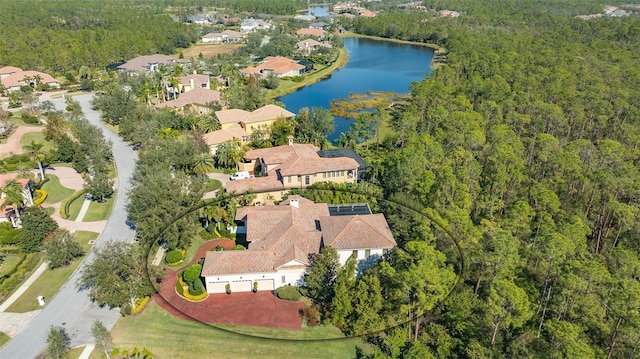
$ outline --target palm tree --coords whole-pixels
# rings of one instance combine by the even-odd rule
[[[41,180],[44,180],[44,170],[42,164],[40,160],[40,156],[42,153],[43,144],[32,140],[30,144],[29,145],[25,145],[24,148],[30,152],[35,158],[37,162],[39,167],[40,177]]]
[[[213,116],[209,114],[203,114],[199,119],[197,125],[197,127],[205,133],[213,132],[214,131],[218,130],[222,127],[221,126],[218,120]]]
[[[4,185],[2,188],[2,192],[5,196],[6,202],[12,204],[17,217],[20,218],[20,211],[24,206],[24,197],[22,193],[22,185],[15,179],[10,179],[5,181]]]
[[[194,163],[192,171],[196,174],[201,175],[205,175],[211,172],[215,169],[215,162],[212,156],[208,153],[201,153],[196,156]]]
[[[218,164],[224,167],[233,167],[237,168],[239,163],[242,159],[246,151],[242,146],[240,140],[230,140],[222,143],[217,149],[216,154]]]

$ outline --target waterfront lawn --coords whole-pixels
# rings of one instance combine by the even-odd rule
[[[277,340],[258,338],[223,330],[206,324],[179,319],[166,312],[154,303],[149,303],[140,315],[120,318],[111,332],[115,346],[123,349],[146,348],[159,358],[245,358],[259,356],[264,359],[273,358],[355,358],[355,346],[365,346],[361,339],[355,338],[321,341],[299,341]],[[317,338],[326,337],[327,333],[321,328],[307,328],[288,336],[302,338],[312,338],[314,330],[319,329]],[[246,327],[241,330],[248,334],[262,334],[276,336],[285,330]]]
[[[348,62],[348,56],[345,49],[343,47],[340,51],[339,55],[335,62],[328,66],[313,72],[303,75],[303,80],[299,82],[295,82],[290,80],[280,80],[279,86],[275,89],[267,92],[267,97],[272,98],[276,98],[292,92],[299,88],[312,84],[319,81],[344,65]]]
[[[7,312],[23,313],[42,308],[38,305],[37,297],[41,295],[45,296],[45,302],[51,299],[68,279],[78,266],[83,258],[78,258],[67,267],[59,268],[52,270],[47,270],[39,277],[34,282],[7,310]],[[88,252],[92,245],[89,241],[97,239],[99,233],[83,231],[76,231],[74,235],[75,239],[80,243],[85,252]]]
[[[49,181],[42,186],[43,190],[47,191],[48,195],[45,201],[47,203],[53,204],[61,201],[75,192],[73,189],[66,188],[61,185],[58,177],[50,174],[46,174],[45,177],[49,178]]]
[[[85,222],[106,220],[109,216],[113,207],[114,197],[112,196],[103,203],[100,203],[96,201],[92,201],[89,206],[89,208],[85,216],[82,221]],[[84,201],[80,201],[81,204]]]

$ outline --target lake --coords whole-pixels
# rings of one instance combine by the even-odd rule
[[[349,62],[326,78],[320,81],[278,98],[290,112],[298,113],[301,108],[323,107],[328,109],[332,100],[346,98],[352,93],[364,94],[370,91],[380,91],[402,93],[409,93],[409,85],[413,82],[422,80],[432,72],[430,66],[434,51],[428,47],[364,38],[348,37],[343,39],[345,48],[349,56]],[[335,117],[336,131],[328,137],[331,142],[337,139],[341,132],[347,132],[353,120]]]
[[[328,16],[329,14],[329,6],[327,5],[312,5],[306,13],[306,15],[313,15],[317,17],[321,17]]]

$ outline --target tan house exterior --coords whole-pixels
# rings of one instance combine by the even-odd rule
[[[383,214],[344,215],[332,215],[327,204],[318,204],[299,196],[291,196],[277,206],[246,207],[239,209],[235,219],[243,224],[237,231],[246,234],[249,249],[242,251],[212,251],[207,253],[201,274],[204,279],[208,293],[224,293],[228,284],[232,292],[247,292],[252,290],[255,282],[259,291],[273,290],[281,286],[302,284],[304,272],[310,264],[309,255],[318,253],[323,246],[335,247],[343,266],[350,256],[354,254],[360,268],[367,266],[380,259],[385,252],[395,247],[396,243]]]
[[[207,105],[211,103],[220,103],[221,99],[221,95],[219,91],[210,90],[206,88],[196,88],[192,90],[181,94],[177,99],[160,103],[155,106],[157,108],[172,108],[178,111],[185,112],[193,112],[201,114],[206,114],[211,112],[211,109]]]
[[[258,149],[247,152],[244,157],[245,162],[240,164],[240,171],[252,171],[263,174],[259,177],[227,182],[226,191],[230,193],[237,193],[242,194],[251,192],[257,196],[253,203],[271,203],[282,199],[289,189],[303,189],[320,182],[346,183],[356,183],[358,178],[358,169],[359,165],[356,160],[346,157],[323,158],[318,155],[319,148],[311,144],[294,144],[291,139],[289,145],[270,148]]]
[[[202,88],[211,89],[210,80],[208,75],[198,74],[192,74],[183,76],[178,79],[178,89],[180,93],[188,92],[196,88]]]
[[[303,28],[296,31],[296,34],[300,36],[310,36],[318,38],[321,38],[327,35],[327,31],[323,30],[324,29],[308,28]]]
[[[21,69],[14,67],[5,67],[0,70],[0,80],[7,93],[20,90],[21,87],[28,86],[35,88],[38,84],[47,85],[52,88],[60,88],[60,82],[47,73],[32,70],[26,71],[22,71]]]
[[[268,104],[251,112],[238,109],[231,109],[216,111],[215,115],[221,125],[221,130],[215,131],[204,135],[204,140],[210,148],[214,156],[218,146],[225,141],[236,139],[244,143],[249,142],[252,133],[258,130],[268,130],[278,118],[291,119],[295,114],[275,105]]]
[[[130,60],[118,66],[116,70],[123,72],[157,72],[160,65],[165,65],[174,64],[176,61],[173,56],[158,54],[152,55],[140,56]]]
[[[280,56],[274,57],[265,57],[261,63],[254,67],[248,67],[240,71],[248,76],[265,77],[271,74],[275,75],[276,77],[297,76],[305,72],[306,67],[295,60]]]

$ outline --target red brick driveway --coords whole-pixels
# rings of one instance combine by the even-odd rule
[[[261,291],[254,293],[210,294],[208,298],[200,302],[192,302],[185,299],[176,293],[175,287],[177,280],[177,275],[174,271],[167,269],[159,291],[152,298],[164,309],[179,318],[217,324],[229,324],[290,329],[301,329],[303,303],[299,302],[285,301],[278,298],[269,291]],[[218,245],[222,245],[226,249],[236,244],[232,241],[214,240],[206,243],[199,248],[191,263],[196,263],[206,256],[206,252]]]

